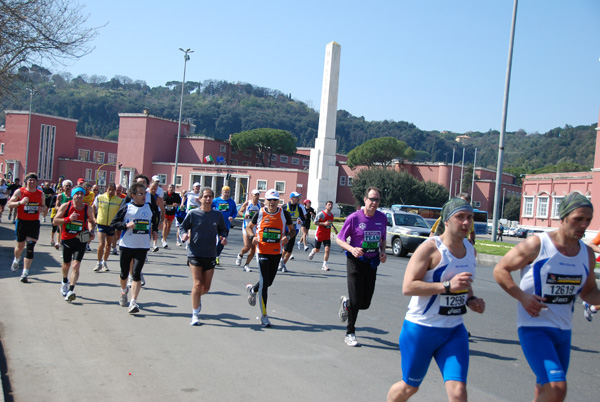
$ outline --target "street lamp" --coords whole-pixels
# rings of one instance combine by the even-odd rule
[[[28,163],[30,135],[31,122],[32,110],[32,102],[33,94],[36,92],[31,88],[26,88],[29,90],[30,94],[29,116],[28,122],[27,137],[26,149],[25,168],[25,173],[23,174],[27,175],[28,173]]]
[[[178,164],[178,160],[180,140],[181,132],[181,125],[182,111],[184,90],[186,67],[187,62],[190,58],[188,54],[193,52],[193,50],[187,49],[186,50],[179,48],[180,51],[184,52],[184,66],[182,84],[180,102],[179,115],[178,124],[177,143],[176,148],[175,163],[173,183],[176,187]]]

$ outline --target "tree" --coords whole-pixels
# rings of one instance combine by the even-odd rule
[[[79,5],[68,0],[0,0],[0,97],[10,92],[10,84],[18,79],[17,70],[22,66],[28,67],[41,60],[49,60],[53,62],[58,62],[62,59],[77,59],[87,54],[92,50],[87,45],[97,36],[97,28],[90,28],[84,27],[88,17],[82,14],[83,6]]]
[[[266,128],[255,129],[239,132],[231,136],[231,146],[240,150],[256,148],[257,155],[262,161],[263,167],[271,167],[272,154],[276,154],[293,155],[296,151],[296,139],[289,131]]]
[[[504,207],[504,218],[511,221],[519,221],[520,215],[521,200],[515,195],[511,195],[506,197]]]
[[[416,152],[404,142],[392,137],[382,137],[366,141],[352,150],[348,154],[348,165],[352,170],[357,166],[362,165],[370,167],[380,164],[386,167],[390,166],[393,159],[412,159]]]

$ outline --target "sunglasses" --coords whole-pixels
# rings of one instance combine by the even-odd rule
[[[368,199],[372,202],[380,202],[380,198],[372,198],[368,197]]]

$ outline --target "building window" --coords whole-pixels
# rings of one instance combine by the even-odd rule
[[[243,155],[247,157],[252,157],[252,150],[247,149],[243,151]]]
[[[227,145],[221,144],[220,147],[220,151],[221,153],[225,153],[227,151],[226,146]]]
[[[522,212],[523,217],[533,217],[533,211],[534,197],[524,197],[523,208],[523,214]]]
[[[348,177],[344,176],[340,176],[339,179],[339,185],[341,186],[345,186],[346,184],[346,178]]]
[[[309,166],[310,160],[308,159],[304,159],[302,163],[302,165],[306,167],[307,166]]]
[[[242,161],[241,165],[244,166],[251,166],[251,162],[247,161]]]
[[[52,179],[54,156],[55,142],[56,126],[42,125],[41,127],[39,151],[38,170],[39,178],[42,179],[48,180]]]
[[[156,175],[159,177],[159,184],[162,185],[166,185],[167,183],[167,175],[165,174],[160,174]]]
[[[291,164],[294,165],[299,165],[299,158],[295,157],[292,157]]]
[[[89,161],[90,159],[90,152],[89,150],[79,149],[78,154],[78,160],[85,161]]]
[[[283,163],[288,163],[288,156],[286,155],[281,155],[280,158],[280,162]]]
[[[93,181],[93,173],[92,169],[86,169],[85,178],[86,181]]]
[[[536,212],[536,217],[541,218],[547,218],[548,216],[548,204],[549,198],[546,196],[542,197],[538,197],[538,200]]]
[[[1,143],[0,146],[0,154],[2,154],[3,156],[5,148],[5,143]]]
[[[260,191],[266,191],[267,189],[267,181],[265,180],[257,180],[257,189]]]
[[[114,172],[110,172],[109,176],[110,180],[109,184],[111,183],[115,183],[115,172],[113,171]]]
[[[236,155],[238,155],[239,152],[237,148],[232,148],[231,150],[231,154]]]
[[[238,165],[238,160],[236,159],[231,159],[230,161],[230,165]]]
[[[275,183],[275,187],[276,191],[278,191],[281,195],[281,193],[285,193],[285,182],[281,181],[276,181]]]
[[[479,201],[474,201],[473,203],[473,207],[478,208],[481,206],[481,202]]]
[[[255,163],[255,167],[262,167],[263,166],[262,163]]]
[[[177,175],[175,179],[175,185],[177,186],[181,186],[182,182],[182,177],[181,175]]]
[[[106,186],[106,171],[101,170],[97,172],[97,181],[98,185],[102,187]]]
[[[276,160],[277,162],[278,155],[276,154],[272,154],[271,157],[271,161],[275,162]]]
[[[103,152],[98,151],[94,151],[94,161],[97,163],[104,163],[105,153]]]
[[[565,197],[553,197],[552,208],[552,213],[551,217],[554,218],[559,219],[559,213],[558,211],[560,204],[564,198]]]
[[[352,177],[348,177],[347,180],[347,186],[352,186],[352,182],[353,178]]]
[[[117,161],[117,154],[113,153],[108,153],[108,158],[107,163],[116,163]]]

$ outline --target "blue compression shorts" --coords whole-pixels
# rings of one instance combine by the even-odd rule
[[[450,328],[428,327],[404,320],[399,340],[399,346],[401,354],[402,380],[412,387],[419,387],[425,376],[432,358],[434,358],[442,374],[444,381],[458,381],[466,383],[469,361],[469,354],[468,333],[463,324]]]
[[[542,385],[551,382],[555,382],[566,381],[566,374],[569,366],[571,343],[571,331],[550,327],[519,327],[518,332],[519,338],[524,355],[529,365],[536,376],[536,383]]]

